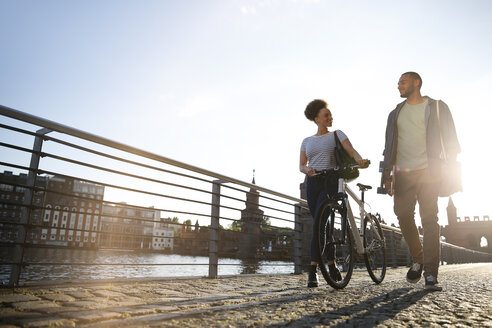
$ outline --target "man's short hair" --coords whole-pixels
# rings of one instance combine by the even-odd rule
[[[408,75],[412,77],[414,80],[418,80],[420,82],[419,87],[420,89],[422,86],[422,79],[420,75],[418,73],[414,72],[405,72],[407,73],[403,73],[402,76],[404,75]]]
[[[315,99],[308,104],[304,112],[306,118],[314,122],[315,116],[316,118],[318,114],[321,109],[326,108],[327,108],[328,104],[323,100],[319,99]]]

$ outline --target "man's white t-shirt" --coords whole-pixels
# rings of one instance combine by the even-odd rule
[[[406,170],[410,171],[423,169],[427,167],[426,135],[425,110],[429,100],[427,99],[420,104],[412,105],[405,103],[399,114],[397,121],[398,135],[398,141],[396,163],[397,167],[402,170]]]

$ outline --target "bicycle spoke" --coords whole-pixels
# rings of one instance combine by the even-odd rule
[[[349,227],[342,223],[345,218],[335,214],[327,201],[321,207],[315,222],[315,240],[319,248],[321,257],[319,266],[323,276],[329,285],[337,289],[344,288],[348,283],[351,277],[354,263],[354,257],[352,245],[352,240],[349,234]]]
[[[375,283],[381,283],[384,278],[386,270],[385,250],[384,237],[378,218],[370,213],[369,215],[364,218],[363,226],[364,232],[364,246],[365,252],[364,257],[367,269],[370,276]]]

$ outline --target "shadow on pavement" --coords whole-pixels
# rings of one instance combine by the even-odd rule
[[[429,293],[427,290],[417,290],[408,287],[395,289],[383,295],[376,297],[348,306],[325,312],[318,312],[317,314],[306,316],[296,320],[278,325],[271,325],[268,327],[300,327],[308,327],[333,324],[333,321],[343,318],[348,318],[332,327],[345,327],[349,325],[369,327],[373,327],[381,323],[386,320],[394,318],[399,313],[415,303]],[[335,297],[337,294],[330,294]]]

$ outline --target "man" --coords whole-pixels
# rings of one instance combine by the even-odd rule
[[[460,151],[460,147],[451,113],[447,105],[439,100],[439,117],[437,113],[437,101],[421,94],[422,79],[418,73],[408,72],[401,75],[398,84],[398,88],[401,97],[407,99],[395,107],[389,115],[387,123],[383,168],[383,177],[388,194],[394,195],[394,211],[399,221],[402,233],[408,245],[414,263],[407,273],[407,281],[415,283],[420,280],[424,269],[425,288],[431,290],[442,290],[437,281],[440,253],[440,228],[438,222],[438,198],[440,183],[441,153],[442,153],[441,136],[448,158],[455,158]],[[414,217],[417,200],[424,233],[423,248],[420,240]],[[390,172],[395,167],[394,186],[391,186]]]

